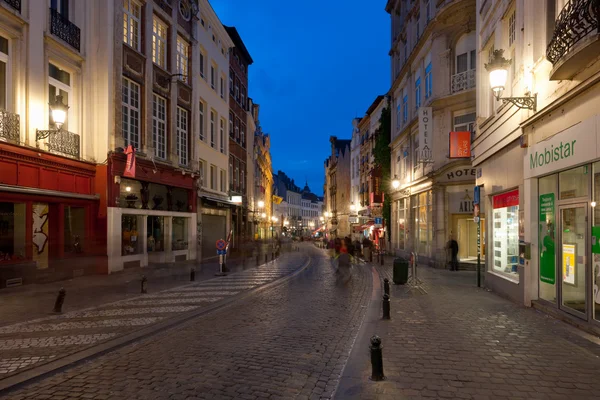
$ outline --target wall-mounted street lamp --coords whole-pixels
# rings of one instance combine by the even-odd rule
[[[260,200],[259,202],[258,200],[258,208],[262,208],[260,209],[264,208],[265,204],[264,201]]]
[[[350,205],[350,209],[351,211],[355,211],[356,210],[356,206],[353,201]]]
[[[395,175],[393,180],[392,181],[392,185],[393,189],[397,190],[400,186],[400,182],[397,176],[398,175]]]
[[[49,103],[50,110],[50,114],[53,122],[56,127],[56,130],[36,130],[36,141],[48,138],[52,134],[60,132],[65,122],[66,122],[69,106],[63,103],[63,95],[57,95],[54,100]]]
[[[505,88],[508,75],[508,69],[512,61],[503,57],[504,50],[498,49],[493,52],[493,57],[490,63],[485,64],[485,68],[489,73],[489,79],[490,85],[495,97],[498,101],[501,100],[505,103],[508,102],[522,109],[528,109],[536,111],[537,101],[537,95],[520,97],[508,97],[502,98],[501,95]]]

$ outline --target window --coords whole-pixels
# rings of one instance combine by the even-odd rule
[[[134,215],[124,215],[121,216],[122,246],[122,255],[134,255],[143,252],[142,245],[142,241],[139,236],[142,226],[142,217]],[[157,241],[162,242],[159,238]]]
[[[406,93],[403,98],[403,123],[406,123],[408,120],[408,96]]]
[[[519,260],[518,246],[519,240],[518,224],[519,212],[519,189],[493,196],[493,242],[490,247],[494,248],[492,256],[493,261],[491,270],[494,272],[504,274],[509,276],[513,279],[519,280],[517,267]]]
[[[420,15],[417,15],[416,18],[416,35],[417,39],[419,39],[421,34],[420,27]]]
[[[432,229],[431,213],[432,209],[431,202],[432,192],[429,191],[412,196],[411,201],[413,205],[413,213],[415,220],[415,227],[414,231],[415,235],[415,242],[418,253],[423,254],[428,254],[432,243],[433,230]]]
[[[204,187],[205,179],[206,181],[205,175],[205,171],[206,161],[201,159],[200,161],[199,159],[199,173],[200,183],[201,187]]]
[[[229,182],[230,190],[233,190],[233,156],[230,156],[229,161]]]
[[[224,193],[228,192],[227,191],[226,186],[226,174],[225,170],[220,169],[220,191]]]
[[[240,102],[239,101],[239,97],[240,93],[239,86],[240,86],[239,79],[236,78],[235,83],[235,93],[234,93],[236,101]]]
[[[154,153],[157,158],[166,159],[166,99],[153,93],[153,106],[152,123],[153,141]]]
[[[229,117],[229,136],[232,138],[234,138],[234,125],[233,118],[233,114],[230,110]]]
[[[69,18],[69,0],[51,0],[51,8],[56,11],[60,14],[66,19],[68,20]]]
[[[152,58],[154,63],[162,68],[167,69],[167,26],[156,17],[153,18],[152,47]]]
[[[0,37],[0,109],[6,110],[8,106],[8,92],[7,88],[10,81],[9,72],[9,43],[7,39],[1,36]]]
[[[220,121],[220,139],[219,137],[220,143],[220,152],[224,154],[225,154],[225,139],[224,135],[225,127],[225,119],[221,118]]]
[[[401,101],[399,97],[396,102],[396,128],[400,128],[401,123],[402,119],[401,114]]]
[[[244,194],[246,193],[245,171],[246,165],[245,167],[245,163],[242,162],[241,165],[241,175],[240,179],[241,183],[241,193]]]
[[[431,2],[432,1],[428,0],[426,2],[426,23],[429,23],[431,19]]]
[[[184,39],[177,35],[177,54],[176,65],[177,73],[180,74],[179,79],[180,80],[186,83],[189,83],[188,75],[189,61],[189,45]]]
[[[462,131],[466,131],[471,132],[471,140],[474,141],[475,137],[475,125],[476,113],[472,112],[467,114],[455,116],[454,119],[453,130],[456,132]]]
[[[139,119],[140,111],[139,104],[140,86],[136,83],[126,78],[122,78],[122,132],[125,146],[131,145],[135,148],[139,148]]]
[[[516,10],[515,10],[510,14],[508,24],[508,31],[509,47],[511,47],[514,43],[516,36]]]
[[[234,190],[239,193],[240,181],[240,163],[238,159],[234,157]]]
[[[404,63],[406,63],[408,59],[408,44],[409,43],[405,42],[403,48],[404,59]]]
[[[26,259],[27,250],[26,217],[26,203],[0,202],[0,253],[2,257],[0,260],[0,265],[21,262]],[[34,225],[36,216],[42,217],[41,213],[36,213],[36,205],[33,206],[34,216]],[[47,240],[39,244],[43,251],[47,244]]]
[[[210,76],[211,88],[214,89],[215,89],[216,71],[214,65],[211,65],[211,78]]]
[[[205,110],[206,106],[204,102],[200,101],[199,106],[199,116],[200,140],[204,141],[205,139]]]
[[[71,90],[70,74],[51,63],[49,63],[49,102],[53,102],[58,95],[62,96],[62,102],[67,106],[70,104]],[[69,121],[68,115],[69,111],[67,109],[67,117],[63,126],[63,129],[67,130],[68,129],[67,125]],[[51,115],[49,115],[49,125],[55,125]]]
[[[215,112],[211,110],[210,123],[210,143],[212,148],[215,148],[215,124],[216,116]]]
[[[177,107],[176,142],[176,153],[179,159],[179,165],[188,165],[188,111],[180,107]]]
[[[217,170],[216,166],[215,165],[211,165],[210,168],[210,189],[212,190],[216,190]]]
[[[415,108],[417,108],[418,109],[421,105],[421,79],[422,78],[418,77],[415,82]]]
[[[413,168],[413,172],[415,176],[418,171],[420,165],[419,160],[419,145],[418,136],[414,135],[414,143],[413,147],[414,151]]]
[[[241,128],[240,137],[241,135],[241,144],[244,149],[246,146],[246,140],[245,136],[246,128],[245,124],[242,123]]]
[[[225,81],[223,77],[221,77],[220,80],[220,95],[224,100],[225,86],[224,88],[225,83],[224,83]]]
[[[200,55],[200,66],[199,64],[200,70],[200,76],[204,79],[206,79],[205,72],[205,56],[203,51],[201,49],[199,53]]]
[[[229,84],[229,88],[230,94],[233,94],[234,92],[234,84],[233,82],[235,74],[231,68],[230,67]]]
[[[241,99],[240,103],[245,110],[246,95],[246,91],[245,87],[242,86],[241,91]]]
[[[179,217],[172,217],[172,251],[183,250],[188,250],[188,234],[187,236],[189,218]],[[180,5],[184,2],[180,2]]]
[[[407,229],[406,228],[406,218],[405,199],[401,199],[397,201],[397,231],[396,240],[397,248],[401,250],[405,249],[405,238]]]
[[[235,133],[235,139],[238,144],[240,141],[239,131],[240,121],[236,116],[235,121],[235,129],[234,127]]]
[[[402,179],[408,176],[409,170],[409,151],[405,149],[402,153],[401,175]],[[405,146],[408,147],[408,143],[405,143]]]
[[[432,93],[432,64],[430,63],[426,66],[425,71],[425,98],[427,99],[431,97]]]
[[[123,39],[126,44],[138,51],[141,49],[141,44],[139,32],[140,26],[141,6],[136,0],[124,0],[124,37]]]

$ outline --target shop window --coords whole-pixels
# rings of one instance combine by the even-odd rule
[[[397,245],[398,249],[403,250],[405,249],[406,222],[405,199],[401,199],[397,201],[398,207],[397,218]]]
[[[539,191],[538,205],[539,209],[539,264],[540,268],[539,275],[540,284],[539,289],[539,294],[540,298],[551,302],[556,302],[556,290],[555,286],[556,264],[556,204],[557,174],[538,179]]]
[[[417,252],[422,255],[428,254],[429,247],[432,240],[432,224],[430,216],[431,214],[431,191],[413,196],[413,211],[415,219],[415,239]]]
[[[493,197],[493,216],[492,271],[509,276],[513,279],[519,280],[517,267],[518,263],[518,241],[519,234],[518,229],[519,195],[518,189],[510,192],[505,193]]]
[[[64,206],[64,253],[78,254],[83,252],[84,244],[86,237],[85,233],[86,231],[86,213],[84,207],[80,207]]]
[[[165,250],[165,236],[164,221],[164,217],[160,216],[147,216],[147,252],[161,252]]]
[[[559,173],[559,190],[560,200],[563,200],[581,197],[587,197],[589,193],[589,166],[586,165],[565,171]]]
[[[26,203],[16,203],[0,202],[0,264],[12,263],[25,260],[26,256]]]
[[[596,162],[593,167],[593,178],[592,217],[592,230],[591,234],[592,238],[592,258],[593,264],[592,271],[593,303],[594,307],[593,312],[594,319],[600,320],[600,243],[599,239],[600,235],[600,206],[595,203],[600,202],[600,162]]]
[[[141,224],[141,217],[133,215],[122,215],[122,256],[140,254],[142,251],[141,246],[141,242],[139,237],[139,233]]]
[[[188,223],[188,218],[180,217],[173,217],[172,232],[172,250],[187,250],[188,246],[188,237],[187,233]]]

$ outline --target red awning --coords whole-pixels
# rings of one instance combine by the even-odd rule
[[[369,228],[370,226],[374,225],[374,221],[371,220],[362,225],[355,227],[355,232],[360,232],[364,230]]]

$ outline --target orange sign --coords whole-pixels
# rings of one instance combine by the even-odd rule
[[[458,132],[450,132],[449,137],[449,159],[460,158],[471,158],[471,132],[465,131],[460,131]]]
[[[136,165],[135,148],[133,148],[130,144],[125,151],[126,156],[127,154],[127,159],[125,169],[123,174],[124,175],[122,176],[135,178],[136,172]]]

